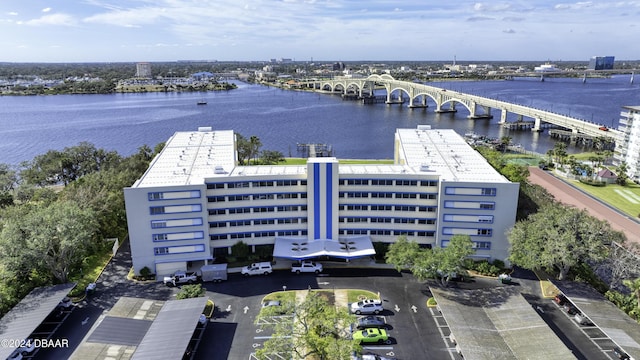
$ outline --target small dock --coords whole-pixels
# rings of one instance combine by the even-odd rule
[[[298,153],[305,157],[313,158],[316,157],[329,157],[333,156],[333,151],[332,146],[327,144],[311,143],[297,143],[297,149]]]

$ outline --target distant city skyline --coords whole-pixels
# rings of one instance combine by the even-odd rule
[[[121,62],[195,60],[241,61],[265,61],[271,59],[288,58],[296,61],[327,60],[354,61],[419,61],[440,60],[481,61],[587,61],[593,56],[615,56],[619,61],[640,59],[635,43],[640,36],[640,28],[636,25],[640,12],[640,1],[576,1],[572,2],[542,1],[440,1],[372,0],[368,1],[330,0],[249,0],[242,2],[234,0],[73,0],[61,2],[38,0],[4,1],[0,4],[0,45],[0,62]]]

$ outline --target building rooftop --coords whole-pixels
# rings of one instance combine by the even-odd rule
[[[419,127],[418,129],[396,129],[396,135],[399,141],[399,150],[406,164],[417,172],[434,172],[440,175],[442,180],[446,181],[501,182],[509,182],[506,178],[500,174],[476,151],[461,136],[451,129],[432,129]]]
[[[233,130],[215,131],[205,127],[191,132],[176,132],[166,143],[165,147],[152,162],[149,168],[133,187],[173,186],[178,185],[194,185],[203,184],[205,178],[220,176],[227,176],[234,169],[236,161],[235,136]]]
[[[236,166],[237,160],[234,131],[230,130],[213,130],[207,126],[191,132],[177,132],[167,141],[164,149],[157,155],[144,175],[132,187],[149,187],[195,185],[202,185],[207,178],[237,176],[266,176],[305,175],[307,170],[306,165],[277,166]],[[396,134],[403,160],[403,164],[341,164],[339,168],[340,174],[408,174],[440,176],[444,181],[471,181],[508,182],[508,180],[498,173],[481,155],[468,145],[464,139],[454,131],[447,129],[435,130],[419,128],[417,129],[397,129]],[[328,161],[335,158],[314,158],[315,162]]]

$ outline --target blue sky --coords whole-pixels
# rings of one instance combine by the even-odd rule
[[[313,60],[413,60],[451,60],[455,57],[460,61],[505,60],[557,61],[564,60],[586,60],[595,55],[613,55],[618,60],[640,60],[640,1],[619,1],[613,0],[568,2],[544,1],[493,1],[479,2],[458,0],[210,0],[2,0],[0,7],[0,62],[96,62],[206,60],[263,60],[289,58],[299,61]]]

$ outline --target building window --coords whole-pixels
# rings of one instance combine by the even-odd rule
[[[207,189],[224,189],[225,187],[225,183],[207,183]]]
[[[175,246],[159,247],[154,248],[155,255],[164,255],[179,254],[186,253],[205,252],[205,246],[201,244],[195,245]]]
[[[392,186],[393,184],[393,180],[385,179],[372,179],[371,181],[371,185],[378,186]]]
[[[249,213],[251,212],[251,208],[247,207],[243,207],[239,208],[228,208],[229,214],[238,214]]]
[[[417,186],[417,180],[396,180],[396,185],[401,186]]]
[[[250,187],[249,182],[232,182],[227,184],[227,188],[231,189],[232,188],[248,188]]]
[[[372,192],[371,195],[372,198],[393,198],[394,193],[378,192]]]
[[[448,200],[444,202],[444,208],[465,209],[474,209],[491,210],[495,209],[495,203],[491,202],[486,202],[464,201],[454,201]]]
[[[274,186],[274,185],[273,181],[255,181],[252,183],[253,187],[270,187]]]
[[[196,198],[200,198],[200,191],[196,190],[191,191],[181,191],[159,192],[152,192],[148,194],[148,198],[150,201],[163,200],[189,199]]]
[[[437,199],[437,194],[420,194],[420,199],[426,199],[433,200]]]
[[[471,243],[473,244],[472,245],[473,249],[482,250],[490,250],[491,248],[491,242],[475,241]]]
[[[493,223],[493,215],[476,215],[454,214],[444,214],[443,219],[446,222],[458,222],[481,223]]]
[[[422,180],[420,185],[423,186],[434,187],[438,185],[438,181],[434,180]]]
[[[190,205],[182,205],[166,206],[162,206],[150,207],[150,215],[154,215],[176,213],[197,212],[201,212],[202,208],[200,204],[194,204]]]
[[[223,196],[217,196],[213,197],[208,197],[207,200],[209,202],[223,202],[225,201],[225,197]]]
[[[496,188],[487,188],[465,187],[445,187],[445,194],[450,195],[459,195],[492,196],[496,196]]]
[[[347,179],[346,181],[347,185],[367,185],[369,184],[369,180],[365,179]]]
[[[151,221],[151,228],[166,228],[173,227],[194,226],[198,226],[203,224],[203,218],[187,218],[185,219],[169,219],[157,220]]]

